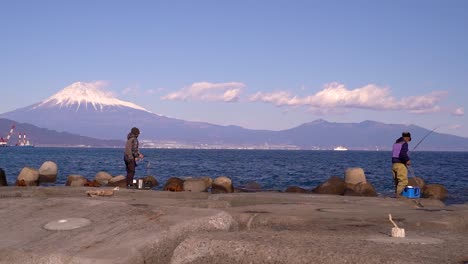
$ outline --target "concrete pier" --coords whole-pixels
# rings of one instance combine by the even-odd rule
[[[119,190],[109,197],[100,196],[88,197],[85,192],[97,188],[47,187],[0,187],[0,263],[201,263],[468,263],[468,204],[447,206],[436,200],[421,199],[416,200],[374,197],[358,197],[270,192],[218,194],[181,192],[177,193],[147,190]],[[390,213],[397,225],[406,231],[406,238],[394,238],[389,235],[393,226],[388,219]]]

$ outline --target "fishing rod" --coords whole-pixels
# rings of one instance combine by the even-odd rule
[[[427,133],[415,146],[411,152],[414,152],[419,145],[431,134],[438,128],[441,126],[437,126],[439,127],[436,127]],[[411,166],[407,166],[407,167],[411,174],[414,179],[415,176],[414,171],[412,167]]]
[[[435,127],[435,128],[428,132],[415,146],[412,151],[412,152],[415,151],[415,150],[426,138],[438,128],[440,127]]]

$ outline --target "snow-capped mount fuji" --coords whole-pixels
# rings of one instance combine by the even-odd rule
[[[222,126],[199,122],[191,122],[167,117],[155,114],[136,104],[115,98],[111,93],[103,89],[104,84],[100,82],[77,82],[66,87],[57,93],[39,103],[9,112],[0,115],[0,117],[7,118],[20,122],[32,124],[39,127],[68,132],[84,136],[102,139],[115,139],[124,140],[131,127],[135,126],[140,128],[142,139],[165,141],[175,141],[183,143],[205,143],[218,144],[237,142],[251,143],[260,139],[257,131],[234,126]]]
[[[120,100],[114,97],[113,94],[101,88],[106,84],[103,82],[95,82],[91,83],[81,82],[76,82],[67,87],[33,107],[34,109],[46,107],[71,107],[77,110],[81,107],[88,108],[88,106],[92,106],[96,110],[102,111],[105,107],[126,107],[149,112],[149,111],[133,103]]]

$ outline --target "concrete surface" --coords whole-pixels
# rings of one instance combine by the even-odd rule
[[[180,193],[146,190],[120,190],[110,197],[87,197],[86,191],[96,188],[48,187],[0,187],[0,263],[171,263],[175,264],[198,263],[468,263],[468,204],[446,206],[437,200],[414,200],[372,197],[357,197],[269,192],[218,194],[184,192]],[[393,226],[388,219],[388,214],[392,214],[393,220],[406,231],[406,238],[393,238],[389,235]]]

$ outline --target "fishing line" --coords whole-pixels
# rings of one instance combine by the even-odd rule
[[[431,134],[437,129],[441,126],[437,126],[439,127],[436,127],[427,133],[415,146],[411,152],[414,152],[419,145]],[[407,165],[407,167],[411,174],[414,179],[415,176],[414,171],[412,167],[409,165]]]
[[[408,171],[410,171],[412,177],[414,178],[415,176],[414,171],[412,167],[408,165],[407,167]]]
[[[427,133],[416,145],[413,149],[412,152],[415,151],[415,150],[426,138],[438,128],[441,126],[437,126],[439,127],[436,127]]]
[[[148,160],[146,167],[146,175],[149,176],[150,174],[149,175],[150,167],[150,161]]]

